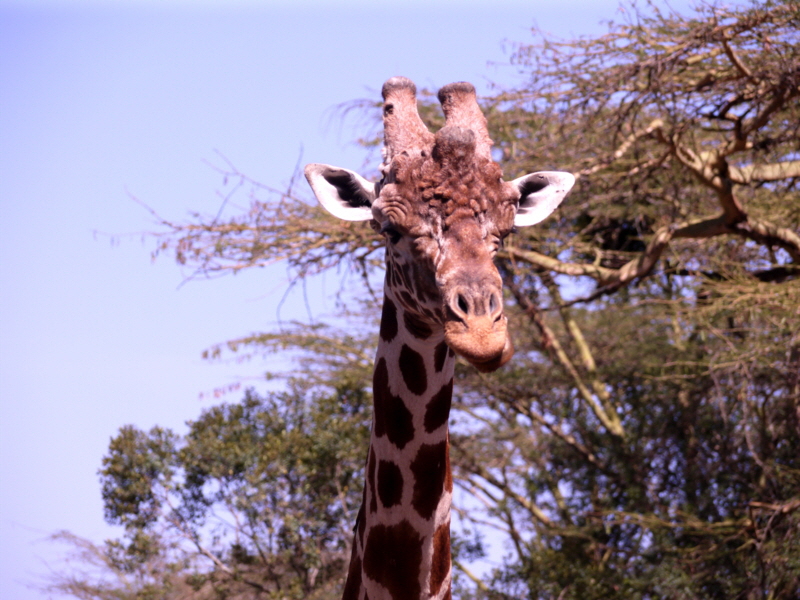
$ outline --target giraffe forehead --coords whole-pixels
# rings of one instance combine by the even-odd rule
[[[511,229],[516,209],[517,198],[502,179],[502,170],[495,162],[475,156],[452,156],[447,159],[435,159],[429,154],[414,157],[400,156],[393,163],[390,178],[393,182],[383,187],[377,206],[380,213],[394,223],[402,226],[413,235],[445,235],[448,230],[461,227],[470,222],[498,230],[502,234]]]

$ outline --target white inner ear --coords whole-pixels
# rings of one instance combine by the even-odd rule
[[[316,197],[322,206],[335,217],[348,221],[361,221],[373,219],[371,204],[375,198],[375,184],[365,179],[353,171],[323,164],[308,164],[303,171]]]
[[[520,193],[520,200],[514,223],[515,227],[523,227],[533,225],[542,221],[554,211],[562,201],[574,184],[575,178],[572,174],[565,172],[537,172],[516,179],[510,182]]]

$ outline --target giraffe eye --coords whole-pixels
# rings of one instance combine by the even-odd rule
[[[380,231],[381,234],[385,235],[391,244],[395,244],[399,241],[402,236],[399,231],[390,225],[387,224],[382,227]]]
[[[497,236],[492,236],[492,240],[493,252],[497,252],[503,249],[505,236],[495,235]]]

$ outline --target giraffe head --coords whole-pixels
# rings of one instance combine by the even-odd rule
[[[515,227],[530,226],[546,218],[559,204],[575,182],[571,173],[538,172],[507,182],[503,180],[501,167],[490,158],[492,142],[472,84],[455,82],[438,91],[447,124],[434,135],[422,123],[417,110],[415,85],[404,77],[393,77],[383,85],[384,144],[381,182],[373,184],[352,171],[320,164],[309,164],[304,172],[319,202],[335,216],[349,221],[367,220],[387,238],[387,286],[408,314],[429,326],[442,326],[448,346],[482,371],[494,371],[514,355],[503,307],[502,282],[493,259],[505,236]]]

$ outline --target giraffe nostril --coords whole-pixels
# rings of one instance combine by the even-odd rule
[[[489,301],[489,310],[490,314],[492,314],[497,310],[498,306],[498,304],[497,299],[495,294],[490,294]]]
[[[458,308],[460,309],[462,313],[467,314],[469,310],[468,304],[466,300],[463,295],[459,294],[458,293],[457,302]]]

